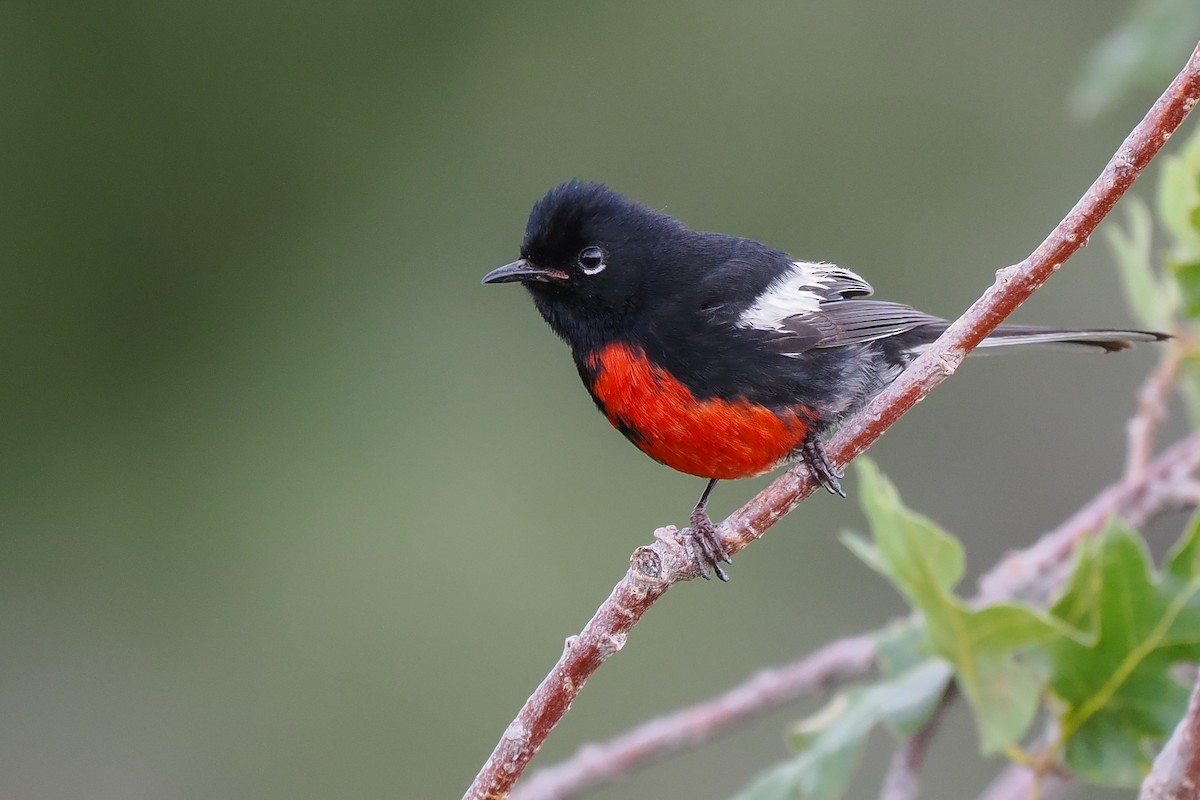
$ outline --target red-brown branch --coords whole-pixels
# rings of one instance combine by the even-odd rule
[[[1050,277],[1086,240],[1200,99],[1200,46],[1176,78],[1117,151],[1089,190],[1036,250],[1020,264],[998,271],[996,283],[892,384],[835,435],[827,449],[835,464],[844,465],[868,448],[896,420],[957,369],[964,356]],[[625,643],[626,636],[643,614],[674,582],[696,577],[676,538],[663,534],[654,545],[637,549],[631,560],[631,567],[579,636],[568,639],[564,653],[512,722],[464,795],[464,800],[499,800],[506,798],[534,754],[563,715],[589,676]],[[815,489],[804,469],[794,467],[722,523],[720,530],[724,549],[732,555],[751,543]]]

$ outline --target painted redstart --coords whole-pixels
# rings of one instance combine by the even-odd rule
[[[482,283],[522,282],[545,320],[570,346],[581,379],[605,418],[644,453],[675,470],[709,479],[691,515],[692,529],[683,541],[698,573],[707,579],[710,565],[721,580],[729,579],[719,562],[730,562],[705,508],[716,481],[756,476],[798,459],[827,491],[843,496],[839,472],[826,456],[821,438],[869,401],[947,328],[948,322],[902,304],[870,299],[873,287],[852,271],[827,263],[799,261],[756,241],[722,234],[692,231],[675,219],[626,198],[600,184],[571,181],[552,189],[532,208],[518,260],[487,273]],[[1167,339],[1165,334],[1127,330],[1080,330],[1002,325],[980,347],[1058,343],[1106,351],[1123,350],[1134,342]]]

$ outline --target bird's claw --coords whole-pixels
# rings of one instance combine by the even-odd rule
[[[845,498],[846,495],[840,484],[839,479],[844,477],[844,473],[835,467],[829,460],[824,448],[824,444],[819,435],[810,431],[806,436],[801,445],[801,456],[810,474],[816,482],[830,493]]]
[[[697,574],[706,580],[710,580],[710,569],[722,582],[727,582],[729,577],[725,570],[720,566],[721,562],[732,563],[729,555],[722,545],[719,534],[715,526],[704,510],[698,509],[692,513],[691,521],[692,525],[682,533],[685,551]]]

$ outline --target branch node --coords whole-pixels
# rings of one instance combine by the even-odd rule
[[[659,589],[676,581],[690,579],[688,573],[690,562],[686,555],[679,529],[672,524],[654,530],[655,545],[641,546],[634,551],[630,559],[630,577],[644,591]]]
[[[631,577],[644,586],[663,584],[662,573],[662,558],[651,546],[640,546],[633,553],[630,559],[630,565]]]
[[[960,349],[945,352],[938,355],[938,363],[943,374],[952,376],[961,365],[966,353]]]
[[[668,525],[656,529],[653,533],[653,535],[657,542],[661,542],[682,558],[685,554],[681,535],[679,529],[674,525]]]
[[[1012,265],[997,270],[995,274],[999,283],[1004,284],[1008,284],[1015,278],[1019,276],[1024,262]]]
[[[622,632],[614,632],[603,637],[600,641],[598,646],[600,659],[606,660],[624,647],[627,640],[627,634]]]
[[[530,733],[528,729],[519,719],[515,719],[506,729],[503,735],[504,738],[515,743],[522,747],[528,744]]]

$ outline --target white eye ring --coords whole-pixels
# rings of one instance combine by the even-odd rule
[[[606,265],[603,254],[600,248],[595,246],[588,246],[580,254],[578,258],[579,265],[582,271],[589,276],[598,274],[605,269]]]

